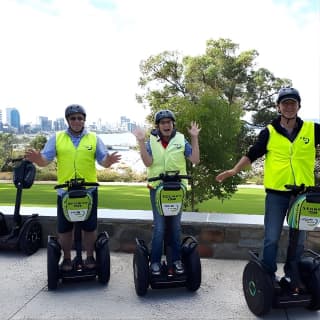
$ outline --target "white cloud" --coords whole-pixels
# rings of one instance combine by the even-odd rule
[[[265,67],[278,76],[292,79],[294,86],[300,90],[303,103],[300,115],[306,118],[319,118],[320,97],[319,92],[320,83],[319,46],[319,6],[312,12],[303,11],[305,1],[291,1],[289,7],[266,0],[201,0],[195,1],[161,0],[120,0],[114,1],[115,10],[101,8],[104,3],[112,7],[112,1],[99,1],[100,8],[90,5],[89,0],[47,1],[31,0],[15,2],[8,0],[1,0],[0,5],[0,38],[1,44],[0,67],[0,108],[15,107],[19,109],[23,122],[34,121],[37,115],[47,115],[51,118],[63,116],[64,108],[71,103],[79,103],[86,106],[89,120],[116,121],[122,114],[141,123],[146,113],[135,101],[135,94],[138,90],[139,62],[152,54],[156,54],[165,50],[177,50],[185,54],[204,54],[205,43],[207,39],[229,38],[240,45],[240,50],[255,49],[261,54],[257,60],[260,67]]]

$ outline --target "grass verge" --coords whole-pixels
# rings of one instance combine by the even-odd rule
[[[149,198],[149,190],[144,186],[103,185],[99,187],[99,208],[138,210],[151,210]],[[241,188],[234,194],[232,198],[224,201],[213,199],[204,202],[198,205],[199,212],[214,213],[212,212],[223,213],[256,214],[263,214],[264,210],[264,189]],[[24,189],[22,193],[22,206],[47,207],[56,207],[56,191],[51,184],[35,184],[29,189]],[[16,193],[16,189],[12,183],[2,183],[0,186],[0,206],[13,206],[15,203]]]

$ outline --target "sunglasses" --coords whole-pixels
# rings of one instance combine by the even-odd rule
[[[70,118],[69,116],[69,120],[74,121],[76,120],[81,121],[85,121],[84,117],[78,116],[79,117],[75,116],[71,116]]]

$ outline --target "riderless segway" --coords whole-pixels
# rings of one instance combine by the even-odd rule
[[[251,261],[246,265],[243,275],[243,288],[246,301],[251,312],[258,316],[261,316],[267,313],[273,308],[283,308],[296,306],[305,307],[311,310],[320,310],[320,255],[312,250],[306,250],[299,262],[290,264],[291,278],[283,277],[280,279],[274,279],[266,270],[263,264],[259,259],[257,254],[250,251]],[[295,197],[288,210],[287,219],[288,225],[292,228],[293,236],[292,242],[290,245],[290,250],[295,250],[297,243],[299,230],[314,231],[320,224],[320,186],[311,187],[287,185],[286,188],[292,191]]]
[[[35,253],[41,245],[42,233],[41,224],[39,223],[38,214],[33,214],[25,218],[20,215],[20,210],[22,194],[22,190],[30,188],[34,181],[36,170],[34,165],[29,161],[22,158],[18,158],[14,159],[8,159],[4,166],[12,165],[14,166],[13,179],[14,184],[17,190],[16,195],[12,227],[9,227],[6,221],[4,214],[0,212],[0,249],[7,250],[20,250],[28,255]]]
[[[191,235],[184,238],[181,244],[181,258],[186,271],[182,274],[175,274],[172,270],[172,258],[170,254],[171,249],[168,244],[170,242],[168,232],[165,232],[164,246],[164,252],[166,259],[161,262],[161,271],[160,275],[152,275],[149,267],[151,255],[148,247],[142,239],[136,239],[136,247],[133,259],[133,268],[135,289],[138,296],[144,296],[150,284],[152,289],[157,289],[175,287],[185,287],[191,291],[197,291],[201,284],[201,264],[199,255],[196,248],[198,244],[196,240]],[[156,177],[148,179],[149,182],[159,180],[162,182],[158,187],[156,193],[156,199],[159,212],[164,215],[167,219],[171,216],[179,214],[182,209],[182,205],[186,192],[186,188],[182,182],[182,179],[189,179],[192,177],[185,175],[179,175],[179,172],[176,171],[172,172],[167,172]]]
[[[97,238],[95,243],[96,267],[91,269],[85,268],[82,257],[81,223],[89,218],[93,204],[92,192],[93,188],[85,188],[88,187],[95,187],[99,185],[98,183],[85,182],[84,179],[72,179],[64,184],[56,185],[54,189],[63,188],[68,188],[62,197],[62,205],[64,214],[67,220],[74,223],[74,247],[76,254],[72,262],[72,270],[68,271],[64,271],[59,264],[61,256],[61,247],[56,237],[51,235],[48,236],[47,253],[47,264],[48,290],[56,290],[59,280],[65,281],[92,280],[97,278],[101,284],[107,284],[110,278],[110,253],[108,243],[109,237],[106,231],[100,233]]]

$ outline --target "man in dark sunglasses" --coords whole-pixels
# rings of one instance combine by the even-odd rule
[[[57,157],[57,176],[58,184],[63,184],[72,179],[78,178],[82,178],[87,182],[97,182],[96,165],[96,161],[102,166],[106,168],[120,161],[121,157],[117,152],[109,154],[106,147],[100,138],[94,133],[90,132],[85,128],[86,112],[84,108],[80,105],[72,104],[65,109],[65,116],[68,126],[67,130],[58,132],[49,139],[41,152],[37,150],[30,149],[26,151],[25,158],[42,167],[47,165]],[[64,253],[64,259],[61,266],[64,272],[72,270],[71,251],[73,242],[72,237],[73,223],[68,221],[63,213],[62,204],[62,196],[66,191],[58,188],[57,227],[59,242]],[[91,269],[95,267],[94,250],[94,244],[96,239],[97,219],[97,188],[95,187],[92,193],[93,201],[91,217],[81,223],[84,236],[84,245],[87,255],[84,264],[86,268]]]

